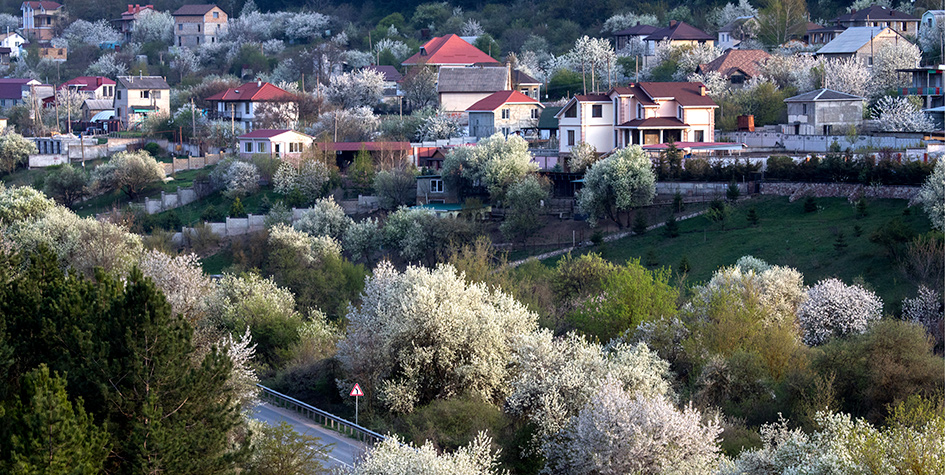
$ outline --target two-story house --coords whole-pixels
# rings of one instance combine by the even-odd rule
[[[613,88],[606,94],[576,96],[563,107],[556,116],[559,122],[559,155],[566,155],[577,142],[582,141],[594,146],[600,152],[606,152],[632,145],[647,145],[667,143],[671,140],[677,142],[714,142],[714,117],[717,104],[709,97],[703,84],[691,82],[642,82]]]
[[[30,101],[35,99],[40,101],[54,95],[54,88],[50,85],[45,85],[37,80],[26,78],[0,78],[0,108],[10,107]]]
[[[517,91],[498,91],[467,108],[467,112],[469,116],[469,135],[484,138],[499,132],[506,136],[517,133],[524,135],[529,131],[536,132],[543,105],[536,100]]]
[[[174,20],[175,46],[193,47],[208,43],[215,43],[227,30],[228,15],[220,7],[210,4],[186,5],[181,7],[172,14]]]
[[[784,100],[787,106],[788,123],[782,126],[782,132],[786,134],[803,135],[830,135],[845,132],[849,127],[859,125],[862,121],[865,98],[828,89],[819,89],[788,98]]]
[[[289,127],[297,121],[298,113],[295,103],[287,101],[288,92],[268,82],[255,81],[257,82],[246,83],[236,88],[231,88],[205,99],[212,104],[210,118],[230,120],[239,123],[245,131],[252,131],[257,123],[261,105],[268,104],[280,108],[280,115],[288,118],[290,123],[285,125]]]
[[[420,51],[402,62],[402,66],[409,67],[420,65],[427,65],[436,67],[449,66],[471,66],[479,64],[500,64],[496,60],[455,34],[449,34],[444,36],[432,38],[420,47]]]
[[[114,104],[115,110],[115,118],[119,119],[124,129],[131,129],[147,117],[153,115],[170,113],[170,88],[164,78],[159,76],[119,76],[116,85]]]
[[[135,28],[135,24],[142,15],[146,15],[155,12],[154,6],[150,4],[146,5],[141,5],[137,4],[133,5],[128,4],[126,11],[122,13],[120,18],[112,20],[115,25],[123,36],[123,42],[130,42]]]
[[[58,86],[57,90],[63,89],[77,92],[86,96],[90,99],[111,99],[115,96],[116,83],[114,80],[101,76],[82,76],[66,81]]]
[[[42,1],[26,1],[21,4],[22,20],[22,30],[29,41],[34,41],[38,43],[48,43],[55,35],[55,29],[63,12],[63,6],[53,1],[44,0]]]
[[[843,31],[833,40],[823,46],[816,52],[816,56],[828,59],[846,59],[853,58],[862,64],[871,67],[875,53],[883,46],[890,43],[907,42],[908,40],[895,30],[887,27],[850,27]]]
[[[621,56],[637,54],[641,54],[640,48],[645,47],[645,38],[651,34],[659,30],[661,28],[650,25],[644,25],[639,23],[629,28],[615,32],[614,36],[615,50],[616,54]]]
[[[27,43],[26,39],[18,33],[14,32],[8,32],[4,33],[0,33],[0,49],[7,49],[8,51],[4,50],[3,52],[7,54],[11,58],[16,58],[20,56],[22,46]]]
[[[650,56],[654,55],[657,44],[668,40],[672,46],[712,44],[716,41],[714,37],[693,26],[681,21],[671,20],[668,27],[657,30],[644,38],[647,46],[646,55]]]
[[[873,5],[867,8],[842,15],[833,20],[835,24],[843,28],[860,27],[869,27],[890,28],[902,35],[913,36],[917,35],[920,19],[908,14],[881,6]]]

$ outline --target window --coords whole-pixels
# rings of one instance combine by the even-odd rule
[[[116,89],[115,94],[117,100],[121,100],[122,99],[121,95],[121,91]]]
[[[183,29],[183,24],[178,24],[178,31],[182,31]]]
[[[506,108],[501,110],[501,118],[504,119],[509,119],[510,117],[510,109]]]
[[[297,142],[292,142],[294,143],[289,143],[289,153],[301,153],[302,151],[303,143]]]
[[[568,130],[567,133],[567,145],[570,146],[574,146],[575,144],[575,131],[573,130]]]
[[[443,181],[440,179],[432,179],[430,183],[430,189],[431,193],[443,193]]]
[[[684,115],[684,111],[682,106],[677,106],[677,119],[678,117],[681,121],[682,120]]]
[[[201,25],[199,24],[195,25],[197,26],[197,31],[198,33],[201,32]]]
[[[160,99],[161,97],[161,92],[159,91],[154,91],[153,93],[153,97],[156,99]]]
[[[565,115],[566,118],[575,118],[576,116],[576,105],[573,106],[566,110]]]
[[[693,139],[696,142],[704,142],[704,131],[702,130],[695,130]]]
[[[503,127],[501,130],[503,135],[507,137],[511,132],[510,128],[508,127]]]
[[[868,66],[872,66],[873,64],[873,56],[868,56],[867,60]]]
[[[534,119],[539,119],[540,115],[540,110],[536,108],[531,110],[531,118]]]
[[[248,114],[250,113],[250,104],[251,103],[247,102],[245,104],[244,102],[245,113]]]
[[[637,119],[642,119],[644,115],[643,113],[643,109],[642,105],[638,103],[637,105],[636,116]]]
[[[245,145],[245,152],[248,153],[252,153],[252,142],[246,142]]]
[[[146,99],[150,97],[149,93],[151,92],[147,90],[144,90],[139,92],[140,96],[140,98],[144,98]]]
[[[602,105],[593,105],[592,108],[592,117],[597,118],[601,118],[603,114],[602,113]]]
[[[808,105],[806,104],[802,104],[802,115],[807,115],[808,111]]]
[[[214,19],[218,19],[219,17],[219,12],[213,12],[212,18],[213,17]]]
[[[265,143],[263,142],[257,142],[257,153],[264,153],[265,151]]]

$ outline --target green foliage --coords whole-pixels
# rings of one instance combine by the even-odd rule
[[[251,473],[262,475],[275,475],[288,474],[311,475],[320,474],[325,472],[324,464],[327,463],[331,446],[322,443],[318,437],[296,432],[290,424],[283,420],[277,425],[263,425],[255,443],[255,455],[248,468]]]
[[[664,235],[670,238],[678,237],[680,233],[678,223],[676,220],[674,215],[670,215],[670,217],[666,220],[664,228]]]
[[[28,155],[37,153],[37,148],[33,142],[14,132],[8,132],[0,135],[0,167],[9,174],[14,172],[20,166],[27,162]]]
[[[737,201],[740,195],[740,190],[736,182],[732,181],[729,185],[728,189],[726,191],[726,196],[729,201],[733,202]]]
[[[643,212],[638,211],[635,216],[632,228],[633,234],[641,235],[646,233],[648,225],[645,215]]]
[[[818,207],[816,199],[812,196],[808,196],[804,202],[803,208],[805,213],[809,213],[816,212]]]
[[[397,168],[389,170],[383,170],[379,172],[374,176],[373,183],[374,191],[378,198],[379,205],[382,209],[389,210],[397,209],[399,206],[416,204],[417,198],[417,187],[416,170],[412,168]]]
[[[541,202],[548,198],[550,185],[547,179],[534,175],[529,175],[510,186],[505,202],[507,212],[505,219],[500,226],[500,230],[507,239],[524,241],[536,232],[541,229],[542,223],[540,212]]]
[[[899,217],[895,217],[884,224],[871,234],[869,238],[870,241],[881,246],[889,256],[896,256],[902,251],[905,245],[915,237],[915,232]]]
[[[200,217],[201,221],[208,222],[220,222],[227,216],[216,207],[212,205],[207,205],[207,207],[201,212]]]
[[[677,267],[678,272],[682,274],[687,274],[691,270],[691,266],[689,262],[688,257],[684,255],[681,259]]]
[[[580,73],[566,69],[559,69],[553,73],[549,81],[547,92],[550,98],[555,99],[582,93],[582,78]]]
[[[484,33],[477,38],[473,45],[480,50],[488,54],[498,61],[503,54],[501,48],[492,36],[487,33]]]
[[[228,216],[234,218],[244,218],[248,215],[245,210],[240,197],[236,197],[232,203],[228,212]]]
[[[356,156],[349,175],[353,179],[354,183],[363,188],[369,187],[374,181],[374,175],[375,173],[372,155],[364,149],[361,149]]]
[[[598,219],[605,218],[612,220],[621,227],[625,225],[620,216],[628,210],[651,203],[655,194],[655,178],[650,161],[639,146],[635,145],[618,151],[608,157],[593,164],[585,174],[585,183],[578,195],[578,204],[583,212],[587,213],[589,223],[594,225]]]
[[[502,434],[509,421],[499,408],[492,404],[467,396],[461,396],[446,400],[436,400],[425,406],[419,408],[405,417],[394,427],[407,438],[415,443],[422,443],[428,440],[441,450],[452,451],[471,442],[479,432],[484,431],[494,434]]]
[[[833,244],[834,248],[838,253],[842,253],[848,246],[843,232],[839,231],[835,240]]]
[[[130,199],[135,199],[149,184],[163,179],[165,175],[164,167],[145,151],[137,151],[133,152],[120,152],[116,154],[107,162],[96,167],[92,172],[91,176],[94,187],[101,191],[108,191],[121,190]]]
[[[752,207],[747,210],[746,218],[749,224],[753,226],[757,226],[760,220],[757,211],[756,207]]]
[[[673,199],[672,210],[674,213],[678,213],[684,211],[685,205],[682,194],[677,191],[674,195]]]
[[[75,203],[88,195],[89,176],[84,169],[75,168],[70,164],[65,164],[60,167],[50,172],[46,178],[42,187],[47,195],[52,197],[65,206],[71,208]]]
[[[864,198],[860,198],[856,203],[856,218],[861,218],[865,217],[868,213],[867,204],[866,200]]]
[[[161,152],[161,148],[157,143],[153,142],[149,142],[144,145],[143,150],[147,152],[152,156],[157,157]]]

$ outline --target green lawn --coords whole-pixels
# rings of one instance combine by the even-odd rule
[[[218,210],[221,215],[227,215],[234,200],[228,198],[218,191],[191,204],[153,215],[159,219],[167,213],[177,213],[185,226],[190,226],[202,221],[201,216],[208,206]],[[259,192],[241,199],[246,213],[251,214],[260,214],[260,206],[265,196],[273,204],[283,199],[282,195],[276,194],[271,187],[262,187]]]
[[[718,267],[732,264],[742,255],[752,255],[773,264],[794,267],[804,274],[806,284],[811,285],[824,278],[837,277],[846,282],[863,281],[884,299],[887,312],[898,310],[901,300],[914,295],[915,289],[880,245],[869,241],[870,235],[881,226],[897,217],[917,234],[931,230],[929,222],[921,208],[908,208],[905,200],[874,200],[869,202],[867,217],[856,219],[854,207],[844,198],[819,198],[817,212],[805,213],[803,199],[793,203],[782,197],[765,197],[741,202],[733,210],[724,230],[717,224],[702,216],[679,222],[680,236],[672,239],[664,236],[661,230],[652,231],[644,235],[627,237],[583,252],[598,252],[606,259],[620,263],[636,257],[645,265],[678,268],[684,256],[691,266],[688,278],[689,284],[707,281]],[[745,216],[750,207],[756,208],[761,223],[755,227],[749,226]],[[839,232],[843,233],[848,246],[840,253],[833,247]],[[860,236],[855,235],[855,225],[863,229]],[[558,257],[545,262],[552,265]]]

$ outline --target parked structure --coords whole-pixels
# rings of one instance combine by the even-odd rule
[[[466,111],[469,116],[469,135],[481,138],[488,137],[500,131],[506,137],[512,134],[524,135],[530,132],[535,134],[543,105],[540,102],[517,91],[506,90],[494,93],[470,106]]]
[[[845,128],[855,126],[862,122],[865,98],[828,89],[819,89],[785,99],[787,107],[788,123],[782,127],[782,133],[798,135],[833,135]]]
[[[133,5],[128,4],[126,11],[122,13],[120,18],[112,20],[115,25],[123,36],[123,41],[127,43],[131,41],[137,20],[144,14],[149,14],[154,12],[154,6],[150,4],[146,5],[141,5],[137,4]]]
[[[225,91],[206,98],[206,100],[212,104],[210,116],[214,119],[220,119],[231,120],[238,123],[247,132],[254,130],[259,119],[260,105],[269,104],[280,109],[280,115],[288,118],[290,123],[284,125],[290,128],[298,119],[298,110],[295,104],[287,100],[288,92],[268,82],[257,81],[244,84],[236,88],[230,88]]]
[[[22,20],[22,30],[27,40],[39,43],[48,43],[55,35],[54,31],[63,13],[63,5],[52,1],[42,0],[44,1],[26,1],[21,4]]]
[[[115,118],[119,119],[126,130],[138,126],[147,116],[170,113],[170,88],[164,78],[159,76],[119,76],[116,85],[114,105],[115,109]]]
[[[172,14],[175,22],[175,45],[193,47],[208,43],[213,43],[227,31],[228,16],[219,6],[209,4],[201,5],[185,5],[181,7]]]

